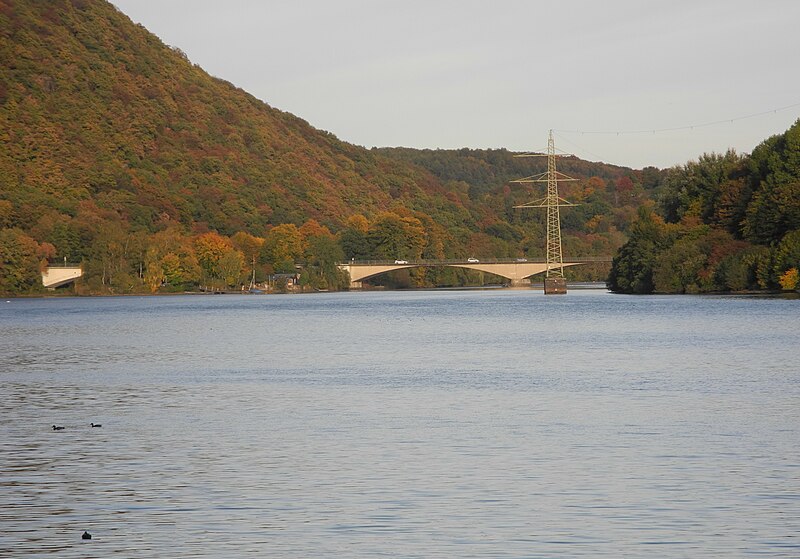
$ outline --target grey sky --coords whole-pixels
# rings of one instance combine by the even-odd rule
[[[800,0],[646,1],[401,0],[285,0],[111,0],[119,9],[170,45],[177,46],[206,71],[231,82],[277,108],[292,113],[346,141],[363,146],[403,146],[421,148],[506,148],[516,151],[545,149],[548,130],[554,128],[557,147],[586,159],[635,167],[680,165],[707,152],[748,152],[769,136],[784,132],[800,115]],[[680,128],[680,130],[631,134],[618,132]],[[789,106],[793,107],[748,118],[743,117]],[[724,124],[695,126],[720,121]]]

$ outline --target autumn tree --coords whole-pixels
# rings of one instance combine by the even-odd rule
[[[35,240],[18,229],[0,229],[0,293],[8,294],[25,293],[40,290],[41,284],[39,246]]]
[[[249,267],[252,274],[256,276],[256,263],[260,261],[264,242],[264,238],[253,236],[248,233],[239,231],[231,237],[234,248],[238,250],[243,256],[245,267]]]
[[[226,286],[231,287],[240,283],[245,271],[245,263],[243,254],[231,246],[222,253],[218,263],[218,269],[220,277],[224,282]]]
[[[593,176],[582,182],[582,191],[579,197],[582,200],[594,194],[601,194],[606,192],[606,183],[601,177]]]
[[[344,260],[344,254],[340,246],[331,234],[311,235],[307,240],[308,250],[306,264],[300,278],[301,284],[316,289],[340,290],[349,287],[349,278],[347,274],[338,268],[338,264]]]
[[[229,275],[233,257],[228,253],[235,251],[231,240],[215,232],[211,232],[200,235],[194,241],[197,259],[203,273],[204,279],[215,284],[223,280],[226,284]]]
[[[780,285],[783,290],[793,290],[797,288],[799,284],[800,280],[800,273],[798,272],[798,268],[791,268],[784,273],[780,275],[779,281]]]
[[[190,238],[182,234],[179,228],[173,226],[152,235],[148,238],[148,245],[146,250],[145,263],[144,283],[153,292],[164,286],[169,289],[187,288],[195,286],[200,280],[201,270],[195,253],[194,244]]]
[[[303,237],[296,225],[290,223],[278,225],[270,229],[265,236],[262,248],[262,258],[267,263],[278,273],[289,273],[294,272],[296,262],[304,258],[305,250],[305,245]]]
[[[655,284],[653,275],[658,257],[662,250],[670,244],[669,234],[662,219],[646,208],[640,208],[637,220],[632,227],[630,239],[623,245],[613,259],[611,269],[607,283],[610,290],[625,293],[652,293],[655,288]]]
[[[724,290],[735,291],[742,291],[749,288],[755,288],[756,284],[755,273],[747,263],[745,255],[741,254],[730,255],[722,260],[716,268],[716,281]]]
[[[264,243],[264,239],[260,237],[257,237],[245,232],[240,231],[231,236],[232,246],[241,252],[246,262],[250,263],[259,257]]]
[[[746,217],[744,221],[744,234],[749,240],[762,244],[768,244],[782,238],[786,233],[794,229],[800,229],[800,177],[796,180],[779,184],[771,184],[767,182],[754,194],[746,212]],[[800,150],[797,157],[800,159]]]
[[[348,260],[352,259],[359,260],[369,259],[374,257],[368,236],[369,224],[367,220],[363,215],[358,214],[352,216],[346,220],[345,226],[339,233],[339,243],[343,251],[344,257]]]
[[[145,255],[145,270],[143,278],[143,282],[153,294],[166,282],[166,273],[163,264],[162,257],[155,248],[151,247],[147,251]]]
[[[379,214],[371,226],[368,235],[369,241],[375,256],[382,259],[419,259],[427,243],[426,232],[419,219],[411,216],[402,217],[392,212],[384,212]]]
[[[686,165],[671,169],[665,178],[663,191],[660,202],[664,217],[669,222],[678,222],[687,215],[700,218],[704,223],[711,223],[716,212],[718,201],[724,191],[735,187],[735,182],[744,172],[744,158],[731,149],[723,155],[714,153],[702,155],[697,161],[690,161]],[[732,201],[729,194],[726,199],[726,205],[731,212]]]
[[[332,237],[332,234],[328,227],[321,225],[316,219],[309,219],[298,229],[304,239],[317,236],[325,236]]]
[[[800,229],[796,229],[786,234],[778,244],[775,249],[774,256],[774,272],[777,277],[781,276],[791,269],[800,269]]]
[[[131,237],[127,231],[110,222],[102,222],[95,234],[90,246],[86,265],[84,270],[87,282],[94,288],[113,293],[129,293],[135,291],[140,283],[131,261],[132,250]]]
[[[624,205],[629,201],[634,188],[634,184],[631,178],[627,176],[623,176],[614,181],[614,201],[615,205],[619,205],[621,200]]]

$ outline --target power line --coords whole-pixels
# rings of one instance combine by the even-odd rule
[[[610,130],[606,131],[596,130],[589,131],[585,130],[578,130],[554,129],[555,132],[580,134],[583,135],[591,134],[598,135],[617,135],[650,134],[656,134],[666,132],[689,130],[739,121],[782,111],[800,106],[800,102],[793,104],[761,112],[732,118],[697,124],[657,129],[627,130]]]
[[[591,151],[571,141],[567,138],[559,134],[555,134],[559,139],[569,144],[574,147],[579,151],[587,154],[591,156],[596,158],[600,161],[606,161],[607,158]]]

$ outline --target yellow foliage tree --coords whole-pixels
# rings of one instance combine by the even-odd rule
[[[221,278],[223,275],[220,265],[222,258],[229,250],[234,249],[230,239],[222,236],[215,232],[210,232],[198,236],[195,240],[195,250],[199,264],[208,278],[213,279]]]
[[[784,273],[780,276],[779,281],[780,285],[783,290],[794,290],[798,287],[798,283],[800,279],[800,274],[797,268],[791,268]]]
[[[301,259],[305,253],[306,246],[302,234],[295,224],[282,224],[272,228],[267,233],[264,240],[263,249],[264,259],[271,264],[274,270],[280,272],[290,272],[294,270],[295,261]]]

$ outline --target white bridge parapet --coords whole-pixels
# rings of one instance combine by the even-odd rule
[[[49,288],[53,288],[67,284],[82,276],[83,272],[80,266],[50,266],[42,272],[42,282],[44,287]]]

